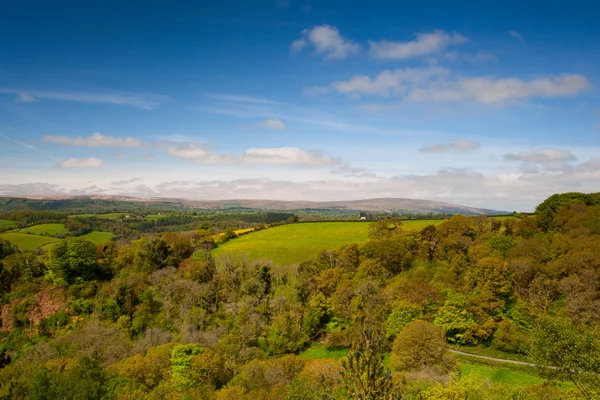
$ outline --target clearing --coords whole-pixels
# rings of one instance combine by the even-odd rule
[[[101,244],[111,239],[115,236],[113,233],[109,232],[104,232],[94,231],[80,236],[78,237],[83,239],[88,240],[96,244]]]
[[[313,257],[321,250],[338,250],[345,245],[352,243],[362,244],[369,239],[368,233],[370,222],[353,222],[311,222],[283,225],[249,233],[245,236],[233,239],[225,243],[220,244],[218,248],[213,251],[213,255],[217,256],[226,253],[238,253],[246,255],[249,259],[258,260],[270,260],[279,264],[291,264],[305,261]],[[402,222],[405,230],[420,230],[429,225],[439,225],[444,220],[406,220]]]
[[[41,236],[17,232],[9,232],[9,233],[0,234],[0,238],[7,241],[11,243],[11,245],[16,246],[22,250],[34,250],[42,246],[52,243],[60,241],[60,239],[55,238],[47,236]]]
[[[64,225],[59,223],[51,223],[47,224],[40,224],[25,228],[19,230],[19,232],[28,234],[37,235],[42,235],[55,236],[61,233],[67,233],[68,231]]]
[[[216,256],[226,253],[236,253],[245,254],[249,259],[262,260],[270,260],[279,264],[291,264],[305,261],[313,257],[321,250],[339,250],[342,246],[352,243],[362,243],[368,240],[368,233],[369,223],[359,222],[315,222],[284,225],[274,227],[254,232],[219,245],[212,253]]]
[[[15,222],[10,220],[0,219],[0,228],[8,228],[16,226],[16,224]]]

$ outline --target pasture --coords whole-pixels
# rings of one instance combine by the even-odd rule
[[[16,224],[15,222],[10,220],[0,219],[0,228],[10,228],[16,226]]]
[[[52,223],[48,224],[40,224],[25,228],[19,230],[20,233],[23,233],[35,235],[40,235],[55,236],[61,233],[67,233],[68,231],[64,225],[59,223]]]
[[[0,234],[0,238],[7,241],[11,243],[11,245],[16,246],[22,250],[35,250],[40,247],[48,244],[60,241],[60,239],[55,238],[47,236],[41,236],[17,232],[7,232],[9,233]]]
[[[213,250],[213,254],[217,256],[226,253],[234,253],[243,254],[250,259],[261,260],[270,260],[279,264],[290,264],[297,263],[313,258],[320,250],[339,250],[342,246],[352,243],[362,243],[368,240],[368,233],[369,223],[359,222],[316,222],[285,225],[278,226],[259,231],[253,232],[219,245],[217,249]]]
[[[235,253],[242,254],[250,259],[259,260],[270,260],[279,264],[291,264],[305,261],[315,256],[321,250],[338,250],[345,245],[352,243],[362,244],[369,239],[368,233],[371,222],[315,222],[283,225],[254,232],[248,232],[248,234],[221,244],[212,253],[216,256],[226,253]],[[429,225],[437,225],[444,220],[407,220],[402,222],[405,230],[420,230]]]
[[[109,232],[102,232],[95,231],[79,236],[79,238],[83,239],[88,240],[96,244],[101,244],[111,239],[115,236],[113,233]]]

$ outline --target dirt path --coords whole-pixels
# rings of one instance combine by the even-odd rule
[[[460,351],[461,350],[448,349],[449,352],[456,354],[464,355],[467,356],[477,358],[489,360],[503,363],[507,363],[528,366],[534,367],[538,366],[536,364],[520,361],[510,360],[497,358],[486,356],[479,355],[471,353]]]

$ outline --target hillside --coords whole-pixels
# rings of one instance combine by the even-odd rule
[[[451,214],[480,215],[501,214],[507,212],[495,210],[478,208],[442,202],[419,199],[395,198],[382,198],[346,201],[291,201],[269,200],[244,200],[240,199],[222,200],[203,200],[152,198],[140,198],[102,195],[104,196],[42,196],[16,197],[0,197],[0,211],[15,210],[89,210],[93,211],[110,210],[117,208],[121,210],[131,210],[137,208],[147,210],[177,210],[188,209],[211,210],[227,210],[231,209],[297,211],[317,213],[332,211],[351,212],[392,212],[406,214]]]

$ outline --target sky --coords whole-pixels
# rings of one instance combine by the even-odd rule
[[[3,6],[0,48],[0,195],[109,194],[132,196],[201,199],[351,200],[384,197],[419,198],[508,211],[530,211],[552,193],[571,191],[600,191],[600,26],[597,22],[600,6],[592,1],[519,1],[487,2],[475,1],[435,2],[291,0],[224,1],[59,1],[12,1]]]

